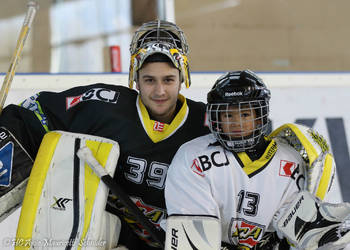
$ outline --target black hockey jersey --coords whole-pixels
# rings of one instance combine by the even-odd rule
[[[120,156],[114,178],[129,195],[134,202],[153,223],[158,227],[161,220],[165,218],[164,186],[167,171],[173,157],[177,150],[183,143],[201,135],[209,133],[208,129],[205,125],[205,104],[187,99],[180,95],[177,114],[170,125],[151,120],[136,91],[122,86],[99,84],[76,87],[59,93],[49,92],[42,92],[26,100],[19,105],[10,105],[5,108],[0,118],[0,125],[9,129],[34,159],[43,136],[47,131],[58,130],[89,134],[109,138],[118,142],[120,146]],[[147,243],[153,245],[148,233],[141,227],[118,201],[117,197],[110,196],[110,203],[111,207],[121,212],[135,233]]]

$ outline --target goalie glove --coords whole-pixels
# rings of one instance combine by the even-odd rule
[[[329,146],[326,140],[316,131],[311,128],[298,124],[290,124],[290,123],[282,126],[273,131],[268,137],[284,141],[297,151],[301,156],[305,164],[301,164],[302,170],[306,177],[306,181],[304,189],[307,190],[318,198],[323,200],[333,185],[333,181],[336,171],[336,167],[334,159],[330,152]]]
[[[348,203],[333,204],[323,202],[316,198],[307,191],[303,191],[296,194],[296,196],[292,201],[281,208],[275,215],[273,220],[273,224],[280,238],[281,237],[286,237],[291,244],[300,249],[340,249],[350,243],[350,204]]]

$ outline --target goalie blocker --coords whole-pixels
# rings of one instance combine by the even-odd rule
[[[323,202],[307,191],[297,192],[291,202],[285,204],[275,215],[273,220],[273,224],[280,238],[283,236],[291,243],[299,249],[306,249],[310,250],[319,249],[330,249],[334,250],[343,248],[350,243],[350,203],[344,203],[334,204]]]
[[[172,215],[167,218],[166,240],[165,245],[165,250],[180,250],[191,249],[212,250],[216,250],[220,249],[221,243],[221,227],[219,219],[215,217],[209,216],[194,216],[176,215]]]
[[[33,160],[14,136],[4,127],[0,127],[0,222],[4,220],[9,215],[18,207],[21,205],[30,172],[33,164]]]
[[[108,193],[108,188],[90,168],[85,162],[80,160],[76,154],[80,147],[88,147],[96,159],[110,175],[114,175],[115,168],[119,157],[119,144],[111,140],[95,136],[57,131],[46,133],[41,144],[30,175],[22,206],[16,237],[16,249],[110,249],[116,246],[120,231],[120,221],[118,217],[105,211]]]

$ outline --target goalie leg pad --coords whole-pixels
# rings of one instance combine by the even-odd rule
[[[350,204],[346,203],[334,204],[323,202],[318,199],[306,191],[297,193],[293,201],[281,208],[275,215],[273,221],[274,226],[278,234],[285,237],[298,248],[303,249],[339,249],[350,243]]]
[[[76,151],[85,146],[90,148],[94,156],[109,174],[113,176],[119,155],[119,144],[111,140],[95,136],[57,131],[53,131],[45,135],[38,152],[29,180],[23,203],[17,231],[16,242],[24,242],[24,238],[32,244],[42,244],[38,248],[51,249],[64,249],[70,246],[74,249],[78,248],[85,249],[105,249],[116,245],[115,236],[119,235],[120,223],[116,217],[105,212],[108,193],[108,188],[93,172],[87,165],[76,156]],[[18,246],[24,249],[30,246]]]
[[[220,221],[216,217],[202,216],[180,216],[170,215],[167,220],[165,250],[197,249],[206,250],[216,250],[220,249],[221,243],[221,228]]]

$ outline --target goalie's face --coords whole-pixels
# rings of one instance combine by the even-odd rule
[[[221,122],[221,128],[223,133],[230,139],[236,140],[238,139],[247,137],[252,135],[260,123],[260,120],[255,119],[257,118],[255,109],[246,104],[242,106],[227,106],[221,110],[220,109],[219,119]]]
[[[176,105],[181,85],[180,80],[180,71],[170,63],[166,62],[152,62],[144,64],[142,68],[138,72],[137,89],[139,90],[140,98],[147,109],[151,118],[157,121],[169,124],[175,115]]]

